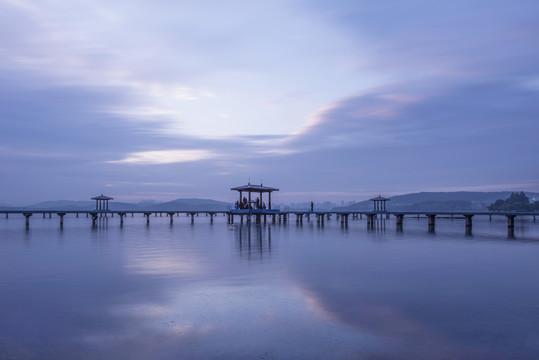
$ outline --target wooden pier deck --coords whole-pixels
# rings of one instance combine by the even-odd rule
[[[30,217],[37,215],[52,218],[52,213],[60,217],[60,224],[62,228],[64,216],[70,214],[78,217],[82,215],[91,218],[94,227],[99,218],[119,216],[121,226],[124,222],[124,217],[129,215],[141,214],[146,217],[146,224],[149,225],[151,216],[160,217],[164,215],[170,217],[170,224],[173,224],[174,218],[183,215],[190,217],[190,222],[194,223],[196,216],[203,214],[210,217],[212,223],[215,215],[222,214],[227,217],[227,224],[233,224],[236,217],[242,223],[250,223],[254,220],[256,224],[271,222],[287,223],[293,214],[297,224],[302,224],[305,217],[309,221],[312,215],[320,225],[333,216],[347,227],[350,215],[352,219],[366,217],[368,228],[373,229],[376,220],[384,217],[388,219],[395,216],[397,231],[403,231],[404,217],[426,217],[428,221],[428,231],[435,232],[436,217],[453,218],[459,217],[465,219],[465,229],[467,234],[471,233],[473,216],[501,217],[507,217],[508,235],[513,236],[515,217],[532,217],[534,223],[539,212],[508,212],[486,211],[382,211],[328,211],[288,210],[266,209],[236,209],[209,211],[191,210],[183,210],[179,211],[127,210],[118,211],[114,210],[66,210],[44,209],[23,209],[13,210],[0,210],[0,214],[4,214],[7,219],[11,215],[24,215],[27,229],[30,225]]]

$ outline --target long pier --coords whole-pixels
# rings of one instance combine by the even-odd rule
[[[507,218],[507,228],[509,236],[514,236],[515,218],[524,216],[533,217],[534,223],[539,212],[525,212],[457,211],[316,211],[294,210],[241,209],[212,211],[188,210],[177,211],[171,210],[164,211],[146,210],[136,210],[132,211],[126,210],[79,210],[24,209],[20,210],[0,210],[0,214],[4,214],[7,219],[9,215],[22,214],[25,218],[25,223],[27,230],[30,225],[30,218],[35,215],[40,215],[51,218],[53,213],[60,218],[60,226],[63,227],[64,216],[68,214],[85,215],[90,219],[95,227],[98,218],[120,216],[120,226],[123,226],[124,219],[129,213],[132,217],[136,214],[141,214],[146,217],[146,224],[149,225],[151,216],[160,217],[164,215],[170,217],[170,224],[173,224],[173,219],[181,214],[190,217],[190,221],[194,224],[194,218],[200,214],[209,215],[211,223],[217,214],[222,214],[227,217],[227,223],[232,225],[239,216],[239,223],[250,223],[254,220],[258,224],[269,221],[283,223],[290,221],[290,216],[294,215],[297,224],[302,224],[304,218],[310,220],[311,216],[315,217],[318,224],[322,225],[333,216],[344,226],[348,225],[349,217],[356,218],[367,217],[367,228],[373,230],[377,219],[385,217],[389,220],[392,216],[395,218],[397,231],[403,231],[404,217],[426,217],[428,221],[428,232],[435,232],[436,217],[454,218],[459,216],[465,218],[465,228],[466,234],[471,234],[473,216],[488,216],[490,220],[494,216],[503,216]]]

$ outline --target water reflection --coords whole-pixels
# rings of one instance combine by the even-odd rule
[[[518,241],[506,241],[506,221],[474,221],[474,238],[467,239],[463,222],[438,219],[438,233],[429,235],[427,219],[405,219],[405,232],[393,231],[393,221],[380,218],[370,231],[366,226],[366,219],[349,221],[349,227],[342,227],[340,221],[326,221],[324,228],[307,219],[302,226],[279,224],[228,224],[219,216],[213,226],[201,218],[194,226],[185,218],[168,227],[169,219],[152,217],[152,227],[145,227],[145,216],[128,221],[121,230],[118,217],[97,219],[96,228],[88,229],[89,219],[69,220],[62,232],[55,221],[37,222],[30,232],[26,232],[21,221],[10,224],[3,220],[0,242],[0,320],[0,358],[53,359],[128,358],[189,359],[222,358],[245,359],[259,358],[338,359],[534,359],[539,351],[536,334],[539,323],[539,289],[536,285],[536,275],[539,271],[539,226],[530,221],[517,223]]]
[[[271,256],[272,244],[271,233],[272,229],[270,224],[265,225],[261,224],[248,224],[243,224],[235,225],[235,232],[237,247],[241,256],[247,256],[249,260],[254,257],[263,258],[266,256]]]

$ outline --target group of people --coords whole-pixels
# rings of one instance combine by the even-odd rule
[[[236,209],[266,209],[266,205],[265,202],[261,202],[259,198],[257,196],[256,200],[249,202],[245,196],[240,203],[240,201],[236,201],[235,206]]]

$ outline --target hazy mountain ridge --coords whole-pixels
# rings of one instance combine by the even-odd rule
[[[488,192],[471,192],[462,191],[458,192],[423,192],[400,195],[389,197],[390,201],[387,202],[387,210],[414,211],[429,211],[433,210],[444,211],[460,211],[487,210],[487,206],[500,199],[506,199],[511,195],[512,191]],[[366,200],[342,207],[336,207],[332,210],[343,211],[352,210],[363,211],[372,210],[373,206],[372,202]],[[539,193],[531,192],[524,192],[531,199],[539,199]]]
[[[387,204],[387,210],[416,211],[463,211],[486,210],[489,205],[500,199],[506,199],[511,195],[511,191],[493,192],[462,192],[422,192],[393,196]],[[156,202],[152,200],[146,200],[136,203],[130,203],[110,201],[109,208],[113,211],[194,211],[226,211],[234,204],[216,200],[197,198],[185,198],[164,202]],[[71,210],[90,211],[95,209],[95,201],[87,200],[82,201],[70,200],[57,200],[55,201],[47,201],[25,206],[14,206],[7,204],[0,204],[0,209],[11,210],[37,209],[42,210]],[[334,206],[338,204],[327,201],[315,203],[314,210],[326,210],[345,211],[352,210],[365,211],[372,210],[373,203],[367,200],[342,206]],[[281,210],[301,208],[309,209],[310,202],[303,203],[279,203]],[[531,201],[539,200],[539,193],[531,192],[525,192]]]
[[[217,211],[226,210],[233,204],[209,199],[187,198],[189,199],[177,199],[172,201],[159,203],[152,201],[144,201],[137,203],[131,203],[119,202],[112,200],[109,203],[109,209],[113,211],[142,211],[146,210],[151,211],[174,211],[172,210],[183,211],[191,210],[200,211]],[[13,206],[6,204],[0,205],[0,208],[4,209],[17,210],[33,209],[38,210],[73,210],[88,211],[95,210],[95,201],[58,200],[54,201],[46,201],[24,206]]]

